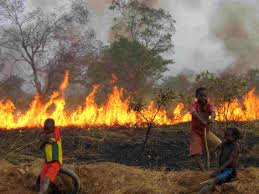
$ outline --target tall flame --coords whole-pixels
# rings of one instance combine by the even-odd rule
[[[123,89],[113,86],[112,92],[108,96],[107,100],[101,105],[97,105],[95,101],[95,97],[99,87],[98,85],[94,85],[90,94],[85,99],[84,105],[77,107],[74,111],[66,112],[65,107],[66,103],[64,98],[64,94],[69,82],[69,72],[66,70],[64,79],[58,91],[53,92],[48,101],[43,101],[41,96],[35,96],[28,109],[28,110],[22,113],[17,110],[13,102],[9,100],[0,100],[0,120],[1,118],[0,128],[5,129],[10,129],[26,127],[41,127],[45,119],[49,117],[53,118],[58,126],[101,126],[134,126],[145,122],[145,119],[138,113],[131,110],[129,112],[129,98],[123,98]],[[250,90],[245,96],[242,103],[239,103],[236,99],[228,103],[224,103],[217,108],[217,113],[222,113],[217,116],[217,120],[227,120],[250,121],[259,119],[259,115],[257,113],[259,109],[259,97],[255,95],[255,90]],[[152,100],[146,110],[141,114],[146,116],[146,118],[153,118],[154,113],[158,112],[153,122],[157,125],[170,125],[182,122],[186,122],[191,120],[191,116],[182,103],[177,104],[170,114],[173,116],[171,116],[164,110],[157,111],[155,104]],[[113,74],[111,84],[116,83],[116,76]]]

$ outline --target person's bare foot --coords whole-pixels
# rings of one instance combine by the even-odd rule
[[[201,171],[204,172],[205,172],[205,168],[199,155],[195,155],[194,157],[193,155],[193,158],[195,162],[198,166]]]

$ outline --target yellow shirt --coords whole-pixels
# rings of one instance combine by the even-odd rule
[[[46,162],[58,161],[61,165],[63,163],[62,148],[61,138],[60,131],[57,129],[55,129],[54,132],[55,137],[54,138],[50,138],[53,143],[51,144],[45,144],[45,156]]]

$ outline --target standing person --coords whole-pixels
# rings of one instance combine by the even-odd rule
[[[197,164],[202,171],[204,171],[204,167],[201,158],[202,153],[203,155],[204,148],[204,144],[205,140],[204,135],[206,129],[207,137],[214,144],[218,147],[222,142],[220,139],[209,130],[209,124],[214,122],[215,116],[215,111],[214,107],[207,99],[207,89],[203,87],[201,87],[196,89],[196,94],[195,92],[196,100],[192,105],[191,108],[192,119],[191,124],[191,135],[190,150],[190,154]]]
[[[211,179],[208,180],[206,185],[202,188],[199,194],[206,194],[211,193],[213,189],[216,184],[220,184],[231,181],[237,174],[238,162],[240,150],[240,143],[239,145],[240,134],[239,130],[236,128],[227,128],[225,134],[224,142],[221,145],[221,150],[219,158],[219,167],[216,171],[211,174]]]
[[[42,144],[41,148],[44,148],[45,154],[45,161],[42,167],[42,170],[40,176],[40,194],[43,194],[48,193],[47,192],[50,182],[54,182],[61,167],[63,161],[62,156],[62,152],[61,137],[60,132],[55,126],[55,122],[53,119],[49,118],[45,120],[44,124],[44,128],[42,140]]]

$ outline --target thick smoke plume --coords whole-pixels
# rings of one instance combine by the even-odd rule
[[[113,0],[88,0],[88,3],[90,8],[95,10],[96,11],[101,12],[105,9],[111,4]]]
[[[109,42],[113,42],[116,38],[116,37],[121,36],[125,37],[130,38],[130,34],[129,33],[126,29],[127,29],[126,24],[125,25],[124,21],[118,22],[117,20],[117,24],[112,27],[109,33]],[[160,6],[160,0],[138,0],[139,3],[143,4],[148,7],[155,9],[158,9]],[[131,0],[133,1],[135,0]]]
[[[240,2],[236,1],[222,1],[218,9],[218,11],[215,17],[216,21],[211,23],[213,31],[217,38],[221,39],[223,41],[226,48],[232,56],[236,59],[234,63],[230,67],[225,70],[229,72],[239,73],[243,73],[252,68],[259,68],[259,18],[257,13],[258,9],[255,3],[248,1],[244,1]]]
[[[158,8],[160,4],[160,0],[139,0],[139,2],[149,7],[154,8]]]

